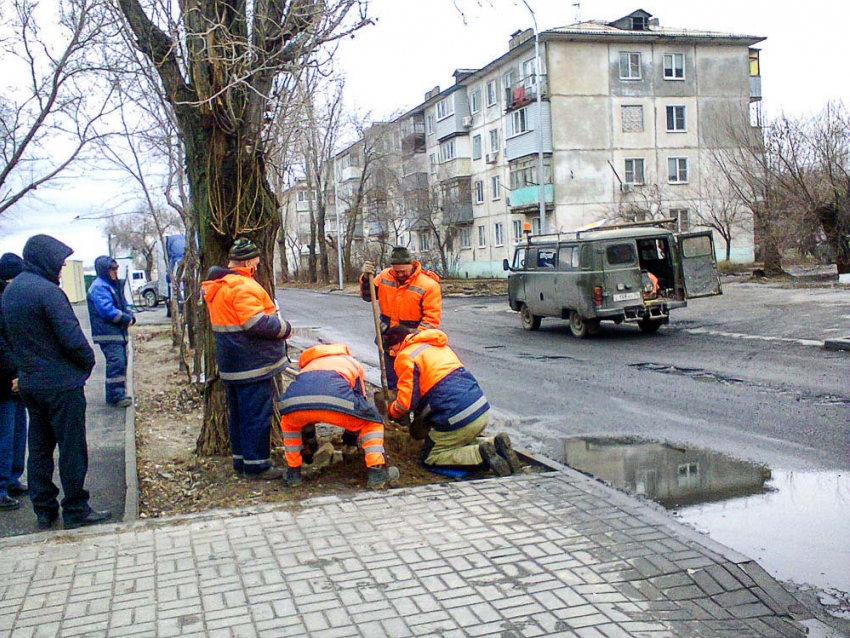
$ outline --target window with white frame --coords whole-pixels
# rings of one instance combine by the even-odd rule
[[[496,79],[489,81],[486,85],[486,102],[488,107],[495,106],[498,102],[498,91],[497,80]]]
[[[500,176],[496,175],[491,177],[491,200],[499,200],[501,197],[501,191]]]
[[[644,118],[642,105],[625,105],[621,107],[622,123],[622,133],[639,132],[644,132]]]
[[[455,159],[455,142],[454,138],[449,140],[441,143],[439,147],[439,162],[441,163],[449,161]]]
[[[466,226],[460,228],[459,233],[459,244],[461,249],[469,249],[471,246],[471,232],[470,227]]]
[[[665,80],[682,80],[685,78],[684,57],[684,53],[671,53],[663,55],[663,76]]]
[[[472,159],[475,160],[480,159],[482,155],[482,138],[480,134],[473,136],[472,143]]]
[[[503,74],[503,86],[506,90],[512,87],[516,78],[516,69],[512,69]]]
[[[470,110],[471,114],[479,113],[480,107],[480,92],[477,88],[476,90],[472,91],[470,95]]]
[[[673,184],[682,184],[688,182],[688,158],[684,157],[670,157],[668,160],[668,183]]]
[[[690,230],[690,218],[689,209],[685,208],[671,208],[668,216],[676,220],[677,232],[686,232]]]
[[[476,204],[482,204],[484,201],[484,184],[482,180],[477,180],[474,185],[474,189],[475,201]]]
[[[625,80],[641,80],[641,54],[638,52],[620,52],[619,57],[619,69],[620,79]]]
[[[426,116],[426,125],[427,133],[430,135],[434,134],[434,116],[430,114]]]
[[[491,153],[500,151],[499,144],[499,129],[491,129],[489,132],[489,148]]]
[[[625,160],[625,180],[624,178],[625,183],[635,185],[642,185],[645,183],[644,178],[644,158],[631,158]]]
[[[526,132],[529,130],[529,126],[527,108],[522,108],[511,112],[511,133],[515,136]]]
[[[522,240],[522,220],[512,220],[512,234],[514,242],[518,242]]]
[[[340,163],[340,168],[343,170],[353,165],[353,162],[351,154],[347,154],[341,158]]]
[[[437,172],[437,155],[433,153],[429,155],[430,163],[430,173],[432,174],[436,174]]]
[[[534,77],[536,68],[535,62],[536,58],[530,58],[522,63],[522,74],[523,78],[530,78]]]
[[[510,163],[510,190],[515,190],[531,186],[538,186],[537,176],[538,158],[530,156]],[[551,184],[551,155],[544,157],[544,184]]]
[[[478,225],[478,247],[486,247],[486,226],[482,225]]]
[[[454,96],[452,95],[438,102],[436,106],[437,118],[437,122],[454,114]]]
[[[424,231],[419,231],[418,235],[419,243],[419,251],[426,251],[430,250],[430,232],[426,230]]]
[[[496,247],[500,247],[504,245],[504,226],[502,222],[498,222],[494,224],[494,244]]]
[[[686,110],[685,106],[666,106],[666,120],[667,132],[686,132]]]
[[[532,231],[532,235],[540,235],[542,231],[541,230],[541,220],[539,216],[533,218],[531,223]]]

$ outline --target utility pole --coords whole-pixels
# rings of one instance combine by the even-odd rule
[[[545,192],[544,179],[543,119],[541,87],[541,78],[542,68],[539,44],[539,32],[535,13],[527,1],[522,0],[532,17],[535,45],[535,81],[537,112],[538,146],[538,169],[537,173],[538,193],[539,234],[543,234],[545,230]]]

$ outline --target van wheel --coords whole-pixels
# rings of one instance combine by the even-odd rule
[[[586,320],[576,311],[571,311],[569,322],[570,329],[574,337],[581,339],[589,335],[593,335],[599,333],[599,322],[596,320]]]
[[[657,332],[661,326],[663,322],[659,320],[643,320],[638,322],[638,326],[642,333],[651,334]]]
[[[533,331],[539,329],[541,322],[541,316],[533,315],[527,305],[523,304],[521,307],[520,313],[522,326],[524,330]]]
[[[158,301],[156,292],[152,290],[149,290],[144,292],[144,298],[147,306],[151,308],[156,307]]]

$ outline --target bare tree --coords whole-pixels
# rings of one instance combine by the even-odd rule
[[[99,47],[114,34],[106,3],[101,0],[61,0],[55,24],[39,24],[39,19],[46,23],[45,16],[38,11],[38,4],[29,0],[12,0],[10,5],[12,16],[3,28],[8,37],[0,37],[11,67],[19,72],[12,75],[28,79],[26,83],[10,88],[0,98],[0,215],[38,188],[56,178],[81,156],[88,145],[102,136],[94,126],[113,108],[111,87],[99,81],[104,63]]]
[[[113,247],[128,249],[140,258],[148,280],[152,279],[152,271],[156,261],[156,245],[160,241],[159,228],[165,233],[181,228],[180,220],[174,211],[160,207],[152,212],[141,206],[135,213],[127,215],[123,214],[110,217],[104,229],[113,238]]]
[[[726,261],[730,261],[732,241],[736,231],[745,231],[752,226],[752,212],[740,199],[735,190],[726,183],[721,174],[714,173],[704,181],[701,200],[691,209],[697,225],[713,229],[724,240]]]

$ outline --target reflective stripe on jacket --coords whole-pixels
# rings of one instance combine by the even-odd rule
[[[394,368],[399,377],[397,398],[389,407],[390,417],[397,418],[412,411],[424,418],[429,425],[439,431],[450,431],[458,429],[471,422],[489,409],[489,405],[475,378],[466,370],[454,352],[448,347],[445,332],[432,329],[409,335],[405,340],[395,360]]]
[[[372,422],[381,423],[383,418],[367,400],[363,368],[350,354],[348,348],[343,344],[323,344],[306,349],[299,359],[300,372],[278,401],[278,407],[281,415],[307,410],[328,410],[349,415]]]
[[[106,255],[96,258],[95,269],[98,276],[89,287],[87,295],[87,302],[92,334],[92,341],[96,343],[126,343],[128,337],[127,329],[134,316],[129,310],[118,280],[113,282],[109,275],[108,266],[114,260]]]
[[[382,322],[385,329],[399,324],[415,329],[423,330],[439,327],[441,319],[441,291],[438,277],[434,272],[422,270],[420,262],[413,260],[414,269],[410,277],[402,284],[398,281],[392,268],[388,268],[380,272],[375,278],[375,284]],[[371,301],[371,295],[368,289],[368,278],[361,274],[361,296],[367,301]]]
[[[216,344],[216,359],[222,380],[229,382],[251,382],[271,377],[283,370],[287,362],[284,340],[290,336],[291,325],[278,315],[276,307],[267,293],[247,269],[213,267],[202,285]]]

